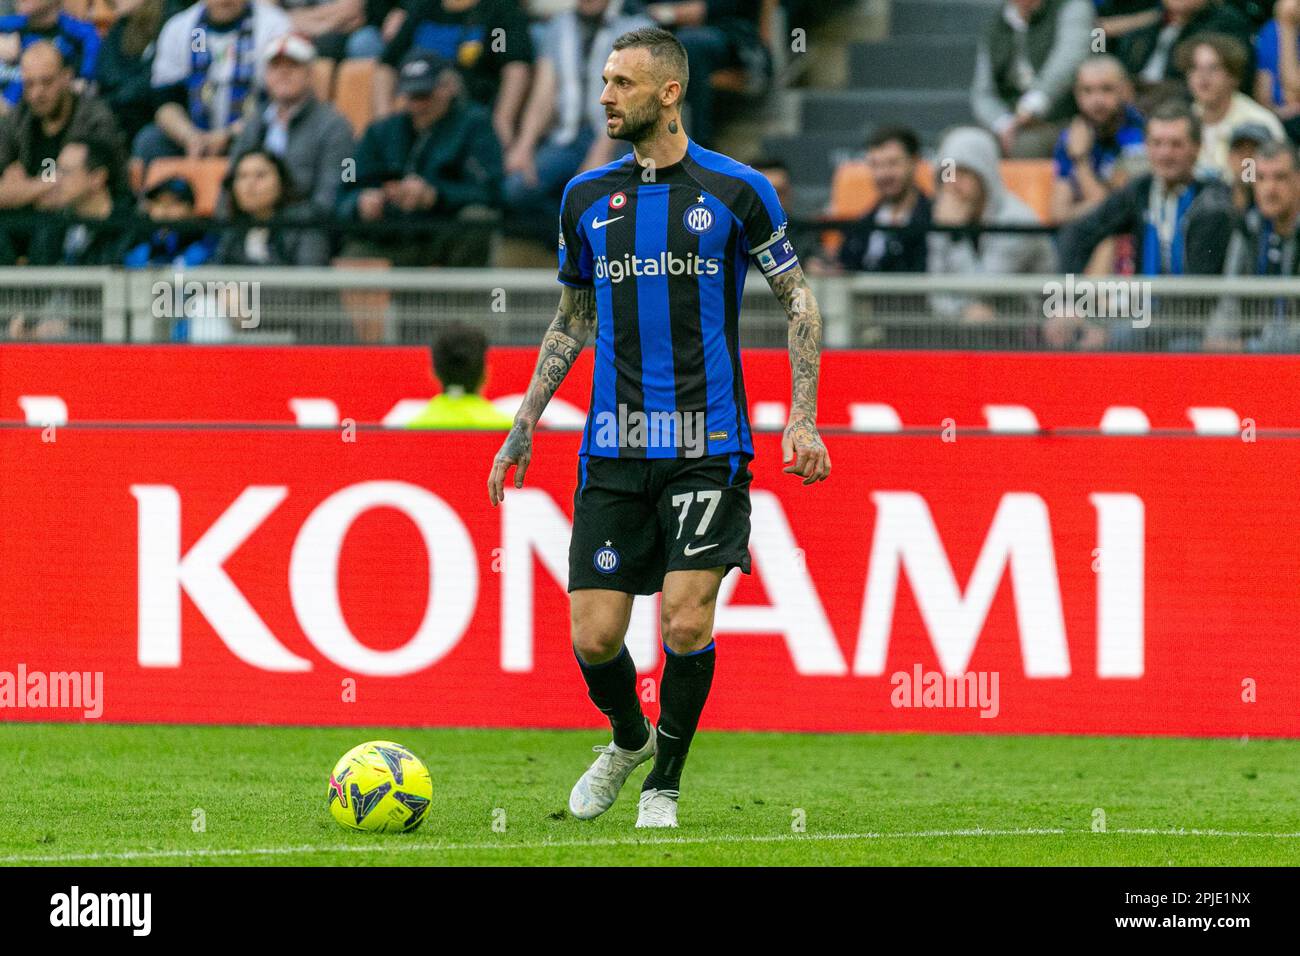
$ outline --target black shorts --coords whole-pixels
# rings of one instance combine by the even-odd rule
[[[748,546],[750,528],[749,457],[740,453],[692,458],[641,459],[580,456],[569,559],[568,589],[599,588],[649,595],[660,591],[667,571],[739,567],[746,575],[752,570]]]

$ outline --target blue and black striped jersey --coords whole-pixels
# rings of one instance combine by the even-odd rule
[[[690,142],[683,160],[668,167],[640,167],[631,156],[573,178],[565,189],[560,214],[559,281],[572,286],[595,288],[597,323],[592,398],[580,453],[608,457],[668,458],[753,452],[738,343],[738,318],[750,258],[769,277],[793,268],[798,261],[786,234],[786,218],[772,186],[762,174],[730,158]]]

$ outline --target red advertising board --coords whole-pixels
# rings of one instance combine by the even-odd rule
[[[752,575],[727,578],[717,618],[718,672],[704,727],[820,731],[945,731],[1300,736],[1300,498],[1300,441],[1275,437],[1097,436],[864,435],[828,433],[835,473],[827,483],[807,488],[780,472],[778,436],[756,436]],[[500,435],[359,430],[72,428],[0,430],[2,672],[102,672],[102,720],[225,723],[598,727],[569,649],[565,580],[577,434],[539,434],[526,486],[495,511],[487,502],[486,475]],[[653,599],[639,599],[628,643],[651,679],[660,663]],[[995,695],[977,707],[925,691],[938,675],[978,674]],[[0,719],[82,719],[82,713],[8,701]]]
[[[1281,356],[1252,356],[830,351],[823,356],[819,415],[823,423],[876,431],[898,428],[1021,426],[1027,413],[1040,429],[1097,429],[1111,415],[1131,431],[1192,430],[1200,423],[1249,422],[1259,430],[1300,428],[1300,360]],[[429,350],[415,347],[276,347],[164,345],[0,345],[0,421],[305,423],[314,424],[401,422],[436,391]],[[744,353],[745,380],[751,415],[759,428],[782,425],[790,393],[788,359],[782,349],[758,349]],[[512,410],[526,388],[536,360],[535,348],[495,348],[490,355],[486,394]],[[551,422],[580,421],[590,395],[592,350],[587,348],[556,396]]]

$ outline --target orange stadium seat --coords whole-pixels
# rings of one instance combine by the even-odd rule
[[[1043,223],[1050,222],[1050,206],[1053,178],[1053,162],[1048,159],[1010,159],[1000,162],[1003,179],[1009,189],[1031,207]]]
[[[356,135],[360,136],[373,117],[372,84],[377,61],[370,59],[352,58],[341,61],[335,75],[334,104],[352,125]]]
[[[168,157],[156,159],[151,162],[146,173],[144,189],[170,177],[182,177],[188,180],[194,188],[196,204],[195,215],[200,216],[210,216],[215,209],[223,178],[229,165],[226,157],[201,158]]]

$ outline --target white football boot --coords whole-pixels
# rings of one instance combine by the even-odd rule
[[[677,813],[679,791],[650,789],[642,792],[639,799],[638,814],[636,828],[678,828]]]
[[[592,748],[600,755],[574,785],[569,798],[569,808],[574,817],[581,819],[594,819],[612,806],[629,775],[639,765],[655,756],[656,748],[656,731],[647,718],[646,725],[649,732],[647,743],[640,749],[633,751],[623,749],[612,743]]]

